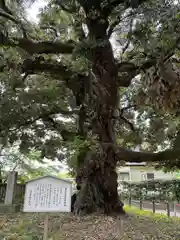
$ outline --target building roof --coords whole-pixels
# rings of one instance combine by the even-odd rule
[[[56,180],[60,180],[67,183],[72,184],[72,181],[65,179],[59,178],[54,176],[48,175],[46,175],[44,176],[30,180],[25,182],[26,183],[27,183],[39,180],[46,178],[51,178]]]

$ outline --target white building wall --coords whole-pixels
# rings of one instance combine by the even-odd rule
[[[164,179],[169,180],[175,178],[176,174],[177,173],[164,173],[163,171],[159,170],[158,171],[154,171],[155,179]]]
[[[125,172],[129,173],[130,179],[130,181],[134,182],[138,182],[144,180],[146,180],[146,174],[149,173],[154,173],[154,179],[161,179],[168,180],[176,178],[176,173],[165,173],[161,170],[155,170],[155,169],[151,167],[147,167],[143,166],[139,167],[132,166],[130,167],[123,167],[117,170],[119,177],[121,173],[125,173]],[[120,177],[117,178],[120,179]]]

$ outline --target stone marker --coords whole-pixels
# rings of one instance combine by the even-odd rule
[[[8,177],[6,191],[5,201],[5,205],[9,205],[13,204],[13,202],[15,194],[15,190],[17,181],[17,177],[18,173],[14,171],[10,172],[9,171]]]

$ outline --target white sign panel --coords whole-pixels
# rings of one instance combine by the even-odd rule
[[[24,212],[70,212],[71,210],[71,199],[72,187],[72,183],[62,179],[59,179],[54,177],[46,176],[48,177],[43,177],[35,180],[29,181],[26,186],[25,194],[24,207]]]

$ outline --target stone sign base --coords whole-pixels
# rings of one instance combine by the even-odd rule
[[[13,204],[10,205],[0,204],[0,214],[7,213],[15,213],[20,212],[21,208],[21,205],[19,204],[15,204],[11,205]]]

